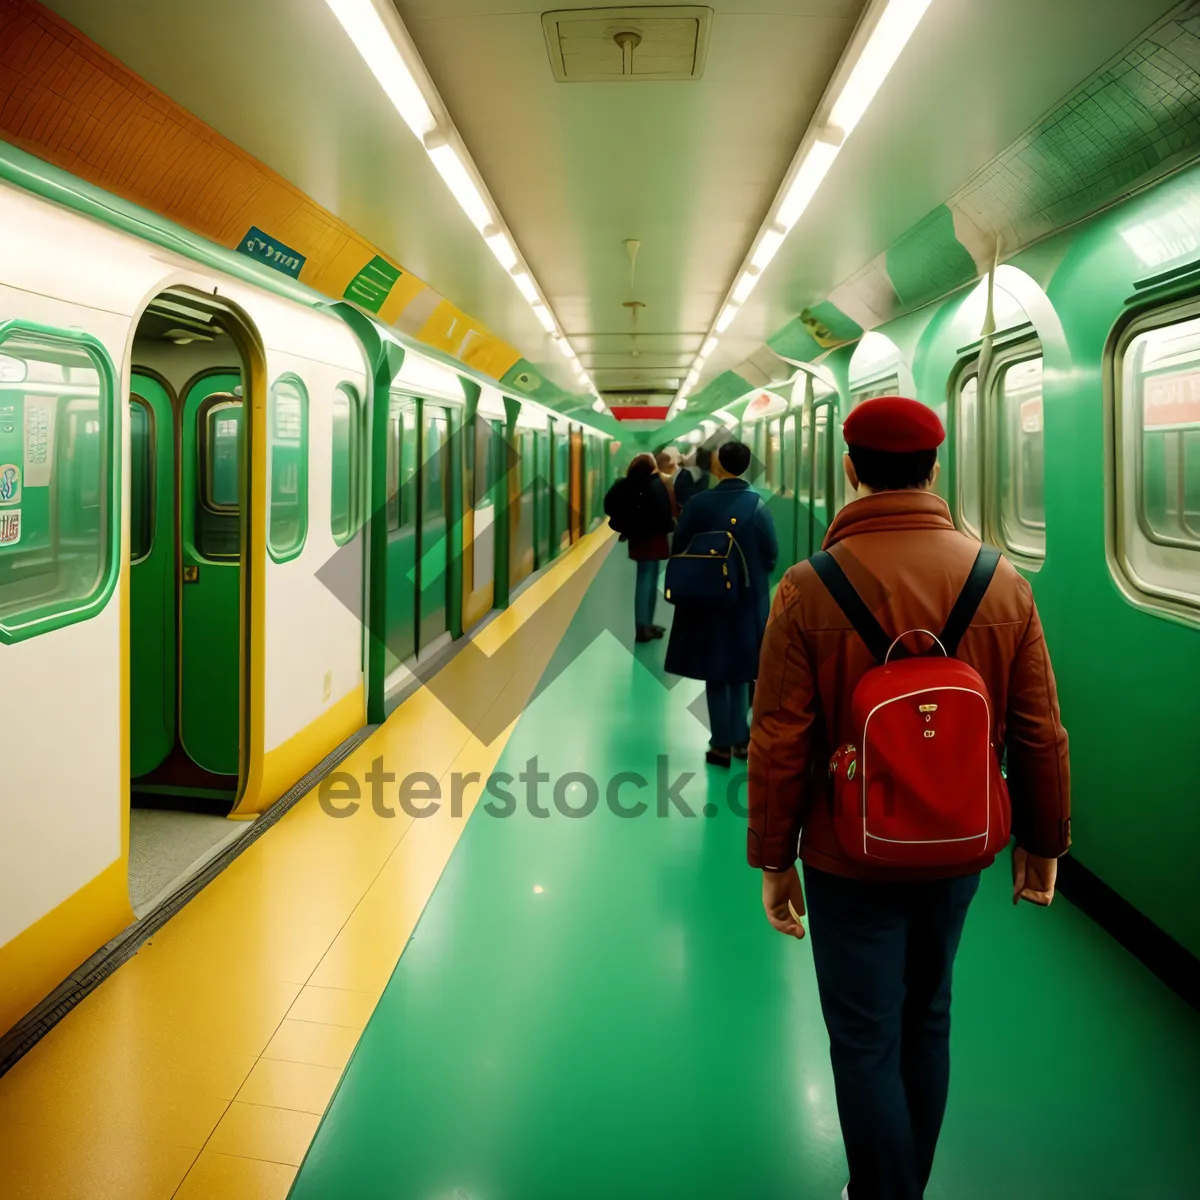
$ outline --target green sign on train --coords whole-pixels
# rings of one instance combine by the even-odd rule
[[[253,225],[237,246],[239,252],[263,262],[281,272],[298,279],[307,257],[265,233]]]

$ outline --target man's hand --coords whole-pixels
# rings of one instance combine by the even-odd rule
[[[1057,873],[1057,859],[1040,857],[1029,853],[1017,845],[1012,853],[1013,887],[1013,901],[1014,907],[1022,899],[1040,906],[1049,906],[1053,899]]]
[[[801,882],[795,865],[783,872],[762,871],[762,894],[764,908],[769,922],[779,932],[798,939],[805,938],[805,930],[801,920],[806,912]]]

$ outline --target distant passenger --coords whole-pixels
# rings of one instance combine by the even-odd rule
[[[670,554],[669,535],[675,524],[671,495],[659,474],[655,457],[649,453],[637,455],[630,464],[625,477],[616,481],[606,494],[604,508],[612,526],[628,544],[629,556],[637,565],[635,589],[635,641],[644,643],[663,636],[666,629],[654,623],[660,565]]]
[[[697,448],[683,463],[678,472],[674,481],[677,502],[681,508],[696,494],[708,490],[710,482],[711,451],[706,448]]]
[[[805,894],[795,866],[797,854],[804,864],[816,976],[829,1037],[839,1116],[850,1171],[849,1200],[919,1200],[929,1179],[948,1095],[951,976],[967,911],[986,868],[1007,844],[1009,817],[1017,842],[1012,854],[1013,898],[1047,906],[1054,896],[1057,860],[1069,847],[1069,760],[1050,660],[1029,583],[1006,561],[955,529],[945,502],[931,492],[944,431],[936,413],[915,401],[889,397],[862,402],[844,422],[846,479],[858,497],[836,516],[824,541],[829,554],[792,567],[780,582],[762,649],[749,762],[749,864],[762,870],[763,903],[769,923],[785,935],[804,937]],[[912,653],[884,671],[866,674],[886,657],[889,640],[907,634],[901,644]],[[959,661],[924,654],[932,635],[908,631],[934,631]],[[1006,753],[1008,799],[998,766]]]
[[[694,494],[683,508],[673,541],[672,552],[681,555],[698,536],[729,531],[738,546],[731,558],[732,570],[743,571],[736,607],[729,609],[677,602],[664,666],[667,672],[705,681],[711,734],[707,762],[727,768],[733,757],[747,758],[749,689],[759,669],[759,651],[770,606],[770,576],[779,555],[774,520],[758,493],[741,477],[750,465],[752,452],[744,444],[729,440],[710,458],[716,487]]]
[[[680,510],[680,506],[675,489],[675,481],[678,475],[682,460],[677,450],[673,447],[667,447],[657,454],[656,461],[660,477],[667,489],[671,500],[673,514],[677,518]]]

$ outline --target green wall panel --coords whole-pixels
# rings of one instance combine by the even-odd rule
[[[974,260],[956,236],[953,216],[948,206],[942,205],[930,213],[893,244],[886,254],[887,270],[896,294],[903,306],[909,307],[945,294],[975,278],[978,272]]]

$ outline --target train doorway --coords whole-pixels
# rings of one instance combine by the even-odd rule
[[[245,781],[248,652],[246,556],[250,490],[245,413],[250,368],[243,342],[244,319],[211,297],[180,288],[160,294],[145,310],[134,335],[129,399],[130,441],[130,896],[137,915],[149,911],[249,827],[226,820]]]

